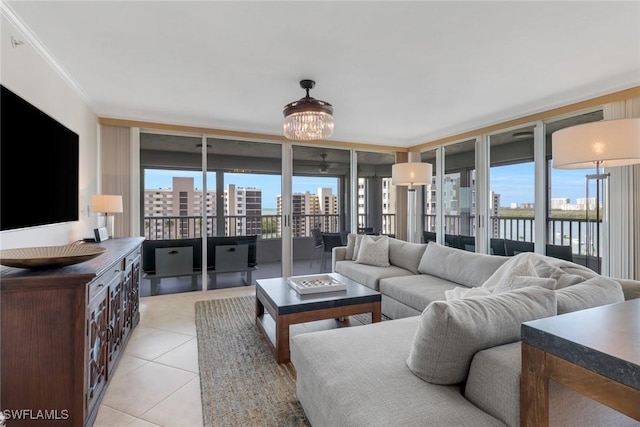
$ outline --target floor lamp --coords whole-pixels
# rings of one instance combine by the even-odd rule
[[[123,213],[122,195],[93,195],[90,208],[92,212],[96,212],[104,214],[105,220],[105,226],[107,230],[109,238],[114,238],[114,218],[113,213]]]
[[[425,185],[431,182],[432,172],[432,166],[430,163],[412,162],[407,163],[400,163],[392,165],[392,184],[398,186],[408,186],[408,207],[407,230],[407,241],[411,242],[420,243],[420,238],[416,232],[416,201],[415,186]]]
[[[609,217],[609,173],[603,173],[600,168],[622,166],[640,163],[640,118],[600,121],[569,127],[552,133],[552,145],[553,167],[559,169],[587,169],[595,167],[595,174],[586,174],[586,245],[587,267],[591,256],[596,255],[596,271],[601,272],[598,263],[600,256],[600,205],[602,200],[603,211],[602,220],[606,225]],[[591,183],[595,183],[596,192],[595,197],[595,255],[590,217],[589,188]],[[603,249],[606,253],[608,267],[609,242],[605,240]]]

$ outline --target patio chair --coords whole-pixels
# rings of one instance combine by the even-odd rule
[[[332,255],[332,251],[334,247],[343,246],[343,242],[341,233],[322,233],[323,247],[320,272],[323,272],[327,256],[331,261]]]
[[[314,228],[311,230],[314,241],[314,256],[311,258],[310,267],[312,266],[314,261],[318,256],[322,256],[323,240],[322,233],[320,229],[318,228]]]

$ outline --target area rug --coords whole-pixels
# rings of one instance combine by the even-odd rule
[[[196,302],[195,310],[203,415],[203,419],[205,427],[223,426],[310,426],[296,395],[295,384],[295,371],[291,363],[278,365],[265,339],[255,325],[255,296],[247,296],[235,298],[201,301]]]

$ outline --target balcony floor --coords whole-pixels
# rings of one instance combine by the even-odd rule
[[[191,288],[191,276],[182,276],[184,277],[166,278],[162,279],[158,287],[158,295],[164,295],[187,292],[194,292]],[[324,273],[330,272],[331,267],[331,263],[330,259],[326,259],[324,269],[320,270],[320,260],[318,259],[311,264],[311,260],[303,260],[295,261],[293,267],[294,275],[302,275]],[[275,263],[260,263],[257,270],[252,273],[252,286],[257,279],[269,278],[282,276],[281,271],[281,262]],[[223,274],[218,274],[217,280],[216,289],[224,289],[247,286],[244,283],[244,275],[240,273],[225,273]],[[142,278],[140,284],[140,296],[143,297],[151,296],[149,280]],[[202,278],[198,277],[198,288],[195,292],[202,290]]]

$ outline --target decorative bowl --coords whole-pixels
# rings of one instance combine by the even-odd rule
[[[105,252],[107,249],[101,246],[84,244],[77,244],[73,245],[53,246],[18,248],[0,250],[0,264],[6,266],[31,269],[60,267],[80,263],[92,259]]]

